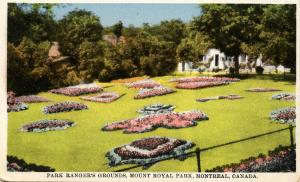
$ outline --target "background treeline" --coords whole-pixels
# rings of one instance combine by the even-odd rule
[[[163,21],[156,25],[150,25],[146,23],[139,27],[131,26],[124,27],[121,21],[110,27],[102,27],[100,18],[91,12],[77,9],[70,12],[60,20],[54,19],[53,8],[56,4],[10,4],[8,6],[8,43],[7,47],[8,75],[8,90],[12,90],[18,94],[26,94],[63,86],[89,82],[96,80],[105,81],[121,78],[146,75],[153,76],[167,75],[176,69],[178,61],[190,61],[195,62],[201,60],[208,48],[218,48],[227,55],[236,57],[240,54],[247,54],[255,60],[262,52],[264,60],[276,65],[282,64],[291,68],[295,72],[296,46],[296,5],[223,5],[213,4],[200,6],[202,12],[201,16],[194,18],[191,22],[185,23],[178,19]],[[58,69],[46,64],[49,50],[53,41],[59,42],[62,54],[71,58],[68,66],[63,65]],[[107,34],[116,35],[118,44],[114,45],[102,39],[102,36]]]

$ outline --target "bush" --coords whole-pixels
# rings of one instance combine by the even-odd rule
[[[262,73],[263,75],[264,68],[260,66],[257,66],[255,69],[257,74],[261,75]]]
[[[230,75],[233,75],[235,73],[235,69],[232,67],[230,67],[229,70]]]

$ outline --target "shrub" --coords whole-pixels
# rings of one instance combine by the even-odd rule
[[[262,73],[263,75],[264,68],[261,66],[257,66],[256,68],[255,66],[256,73],[261,75]]]
[[[7,171],[12,172],[28,172],[32,171],[37,172],[54,172],[55,170],[56,169],[46,166],[38,165],[30,163],[31,164],[26,163],[23,159],[20,159],[14,156],[7,156]]]

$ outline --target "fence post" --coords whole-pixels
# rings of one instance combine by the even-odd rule
[[[197,162],[198,172],[201,172],[201,168],[200,159],[200,148],[198,147],[196,148],[196,152]]]
[[[293,131],[293,127],[291,124],[289,127],[290,135],[291,148],[292,147],[294,147],[294,142]]]

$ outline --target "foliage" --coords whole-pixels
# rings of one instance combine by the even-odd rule
[[[264,68],[261,66],[257,66],[256,68],[255,66],[256,73],[261,75],[262,73],[263,75]]]

